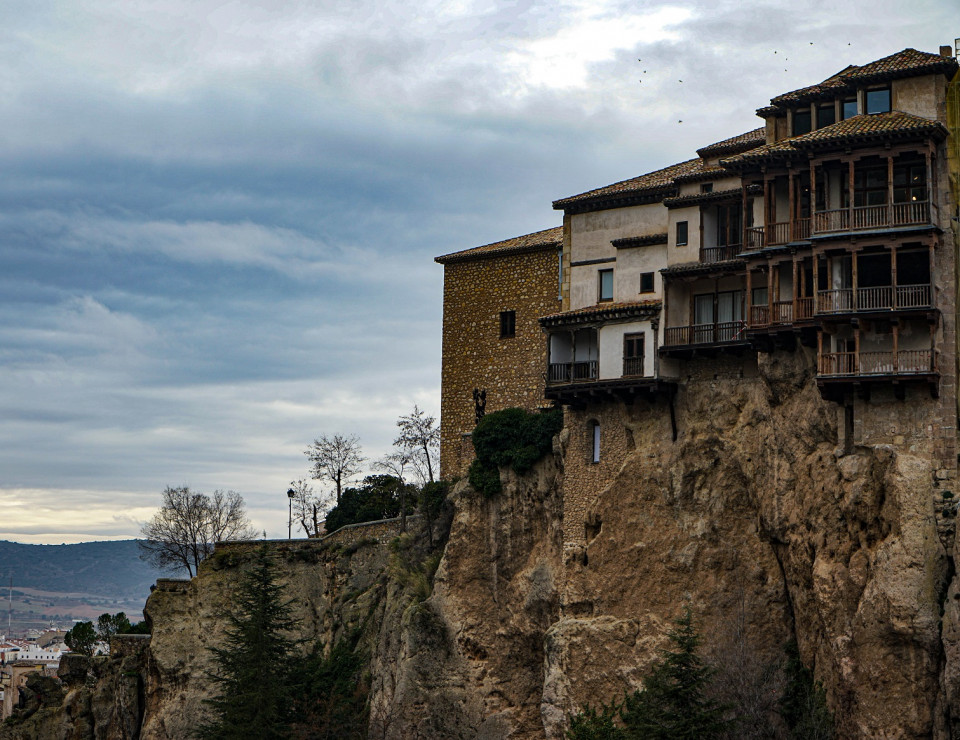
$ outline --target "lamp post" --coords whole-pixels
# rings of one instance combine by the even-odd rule
[[[292,539],[292,503],[295,497],[296,493],[293,488],[289,488],[287,492],[289,503],[288,528],[288,540]]]

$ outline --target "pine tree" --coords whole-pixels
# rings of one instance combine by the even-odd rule
[[[208,676],[221,687],[219,696],[206,702],[214,713],[214,720],[199,729],[199,737],[209,740],[238,740],[252,738],[271,740],[287,737],[292,701],[291,693],[290,660],[295,641],[286,636],[297,624],[290,614],[290,602],[283,599],[282,587],[276,582],[276,574],[266,547],[260,547],[252,565],[242,578],[234,602],[234,609],[229,615],[223,646],[210,648],[216,660],[218,670]]]
[[[685,608],[682,614],[675,622],[675,628],[667,634],[674,648],[664,651],[661,659],[654,664],[644,683],[643,688],[626,697],[621,713],[627,737],[648,740],[691,740],[721,737],[731,727],[731,721],[725,717],[730,708],[706,697],[706,688],[714,671],[696,654],[700,639],[694,627],[689,608]]]

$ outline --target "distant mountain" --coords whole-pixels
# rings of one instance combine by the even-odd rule
[[[146,599],[151,586],[157,578],[174,574],[160,572],[140,559],[137,540],[105,541],[58,545],[39,545],[23,544],[0,540],[0,591],[8,585],[12,573],[14,586],[64,593],[85,593],[120,599]]]

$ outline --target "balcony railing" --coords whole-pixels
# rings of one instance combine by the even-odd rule
[[[822,376],[866,376],[928,374],[936,372],[934,360],[935,356],[930,349],[924,350],[901,350],[896,353],[892,352],[862,352],[858,354],[853,352],[824,353],[819,356],[818,365],[818,374]]]
[[[643,357],[636,357],[634,358],[624,358],[623,363],[623,376],[644,376]]]
[[[863,311],[894,310],[923,308],[932,307],[932,288],[928,283],[918,285],[882,286],[858,288],[855,294],[852,288],[819,291],[817,298],[817,312],[823,314]]]
[[[729,245],[714,247],[703,247],[700,251],[700,261],[703,263],[715,263],[735,259],[741,250],[741,245],[737,244],[735,245]]]
[[[747,248],[752,249],[758,249],[786,244],[792,241],[809,239],[811,221],[810,217],[788,222],[776,222],[758,227],[750,227],[746,229]]]
[[[589,361],[583,361],[560,363],[550,363],[548,367],[548,383],[566,383],[596,380],[598,376],[598,361],[593,360]]]
[[[821,211],[814,214],[813,228],[815,233],[824,233],[851,230],[861,230],[930,223],[930,212],[929,203],[925,201],[914,202],[866,206]]]
[[[746,325],[744,321],[734,321],[712,324],[700,324],[677,327],[668,327],[665,331],[664,346],[708,345],[717,344],[726,344],[744,341],[744,330]]]

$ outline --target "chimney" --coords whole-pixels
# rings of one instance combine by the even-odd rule
[[[945,57],[953,57],[953,48],[948,45],[940,45],[940,56]]]

